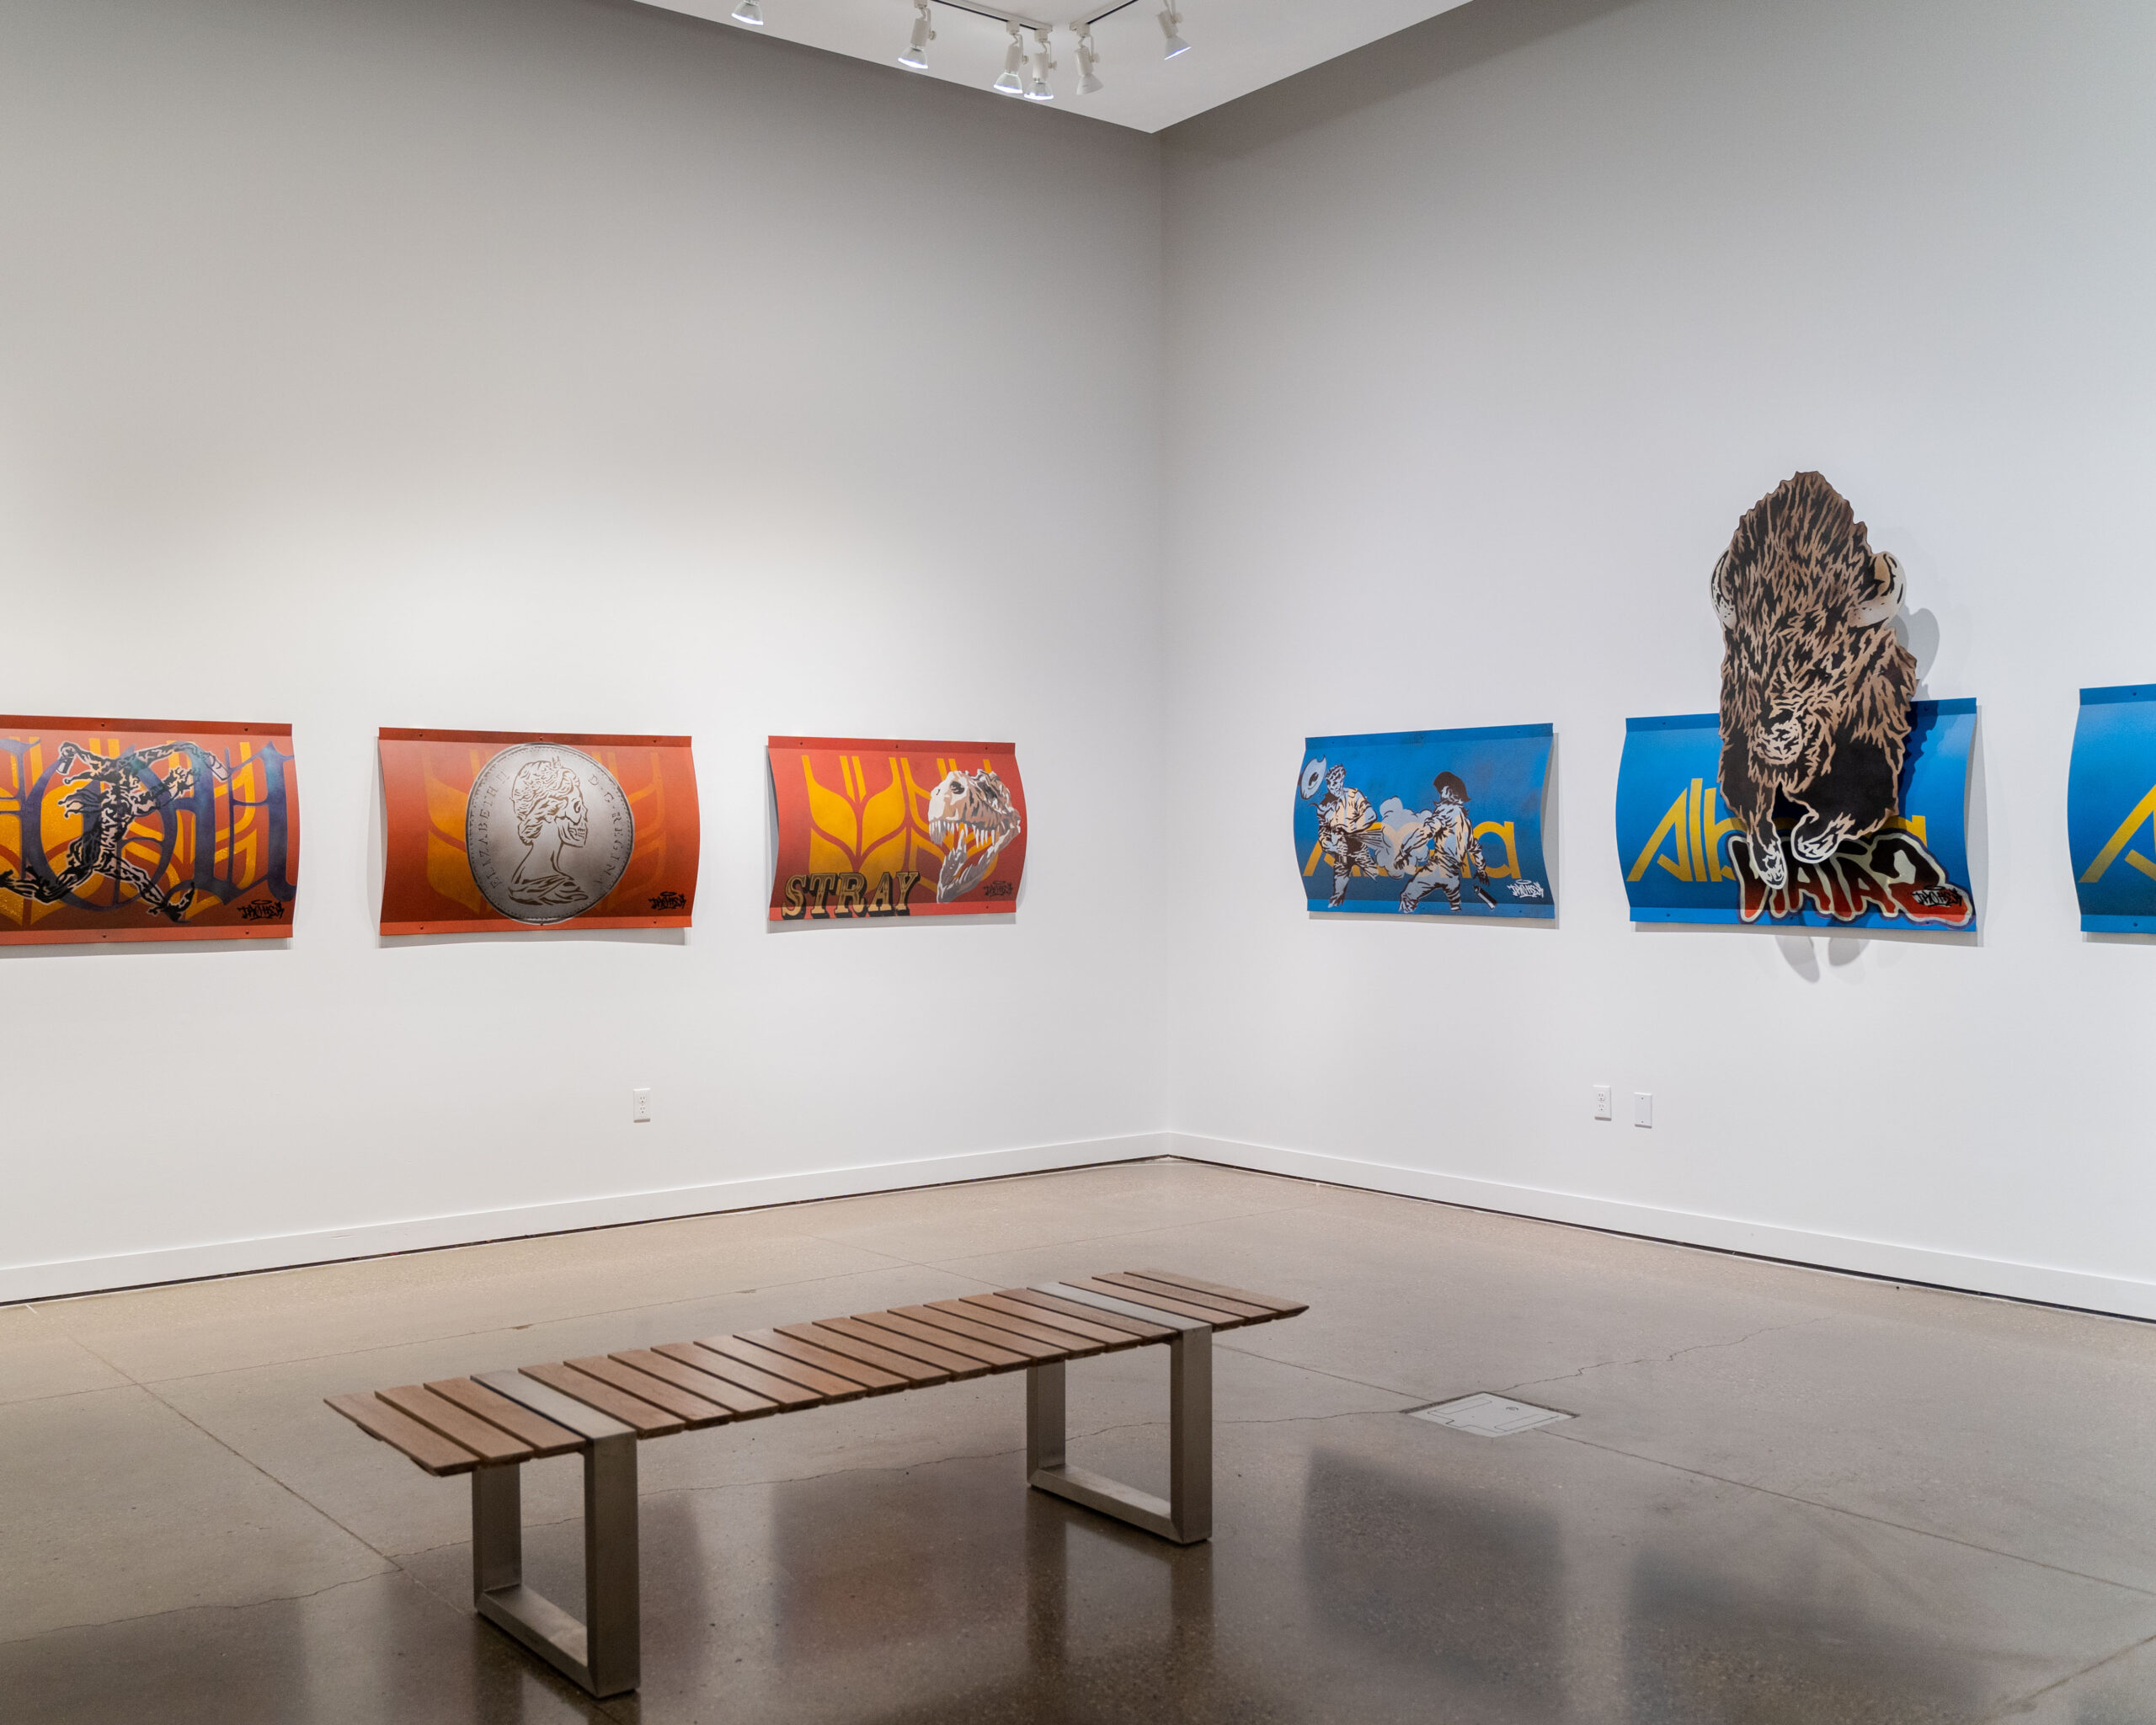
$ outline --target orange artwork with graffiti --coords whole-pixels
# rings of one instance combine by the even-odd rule
[[[1025,801],[1012,743],[775,737],[769,740],[769,760],[779,831],[769,916],[772,921],[1010,913],[1016,906],[1025,858]]]
[[[382,729],[380,734],[387,846],[380,930],[385,935],[546,929],[687,927],[691,922],[699,853],[698,803],[690,738],[680,737]]]
[[[300,820],[291,726],[176,721],[0,716],[0,945],[289,937],[296,900]]]

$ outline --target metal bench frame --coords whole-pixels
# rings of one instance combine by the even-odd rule
[[[473,1599],[476,1610],[600,1700],[634,1690],[640,1681],[640,1559],[636,1433],[632,1429],[515,1371],[476,1375],[475,1381],[591,1439],[582,1451],[586,1618],[583,1621],[524,1583],[522,1578],[521,1462],[479,1467],[472,1477]]]
[[[471,1470],[472,1587],[476,1612],[601,1701],[637,1689],[640,1680],[640,1583],[637,1447],[643,1431],[520,1370],[473,1374],[471,1381],[563,1429],[552,1447],[525,1445],[523,1460],[501,1460],[519,1446],[487,1451],[497,1459],[457,1462],[411,1443],[435,1434],[372,1404],[371,1398],[333,1397],[330,1403],[436,1473]],[[1133,1298],[1053,1281],[1023,1290],[1050,1299],[1078,1306],[1151,1327],[1137,1346],[1167,1345],[1170,1386],[1170,1497],[1166,1500],[1068,1462],[1065,1358],[1031,1360],[1026,1372],[1027,1484],[1182,1546],[1210,1538],[1213,1516],[1213,1330],[1302,1311],[1278,1302],[1263,1316],[1249,1316],[1258,1296],[1230,1295],[1225,1304],[1242,1309],[1212,1323],[1143,1302],[1147,1289],[1133,1286]],[[520,1469],[529,1459],[572,1453],[568,1435],[580,1439],[584,1492],[584,1620],[581,1620],[524,1583]],[[1161,1296],[1199,1311],[1212,1296],[1161,1283]],[[635,1418],[636,1398],[623,1396],[606,1405]],[[1054,1330],[1056,1312],[1044,1310],[1038,1324]],[[974,1347],[959,1328],[958,1352]],[[903,1354],[906,1337],[899,1334],[891,1345]],[[1015,1311],[1005,1302],[1003,1328]],[[436,1404],[436,1427],[447,1413]]]
[[[1027,1474],[1030,1487],[1056,1495],[1182,1546],[1209,1539],[1212,1530],[1212,1327],[1061,1284],[1038,1284],[1033,1290],[1172,1327],[1179,1332],[1170,1341],[1170,1498],[1166,1501],[1097,1473],[1074,1466],[1066,1461],[1065,1360],[1030,1365],[1027,1371]]]

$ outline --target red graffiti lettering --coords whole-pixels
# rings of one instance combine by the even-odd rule
[[[1830,920],[1852,922],[1870,911],[1915,925],[1959,929],[1972,925],[1975,908],[1967,894],[1948,879],[1945,869],[1922,843],[1908,832],[1896,830],[1845,842],[1833,856],[1820,865],[1803,862],[1785,855],[1786,881],[1771,889],[1757,875],[1747,834],[1732,834],[1727,841],[1728,854],[1737,876],[1740,916],[1746,923],[1796,917],[1808,904]]]

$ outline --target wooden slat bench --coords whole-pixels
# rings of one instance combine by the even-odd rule
[[[632,1690],[639,1681],[639,1592],[636,1445],[642,1439],[1001,1372],[1027,1371],[1028,1483],[1182,1545],[1209,1538],[1212,1521],[1211,1333],[1298,1315],[1305,1306],[1162,1270],[1121,1272],[819,1321],[328,1398],[328,1405],[433,1475],[471,1474],[475,1609],[599,1698]],[[1167,1501],[1067,1463],[1064,1367],[1071,1359],[1159,1343],[1170,1348],[1171,1486]],[[586,1621],[581,1622],[522,1583],[520,1466],[527,1461],[574,1453],[584,1458]]]

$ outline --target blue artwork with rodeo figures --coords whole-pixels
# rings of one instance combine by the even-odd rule
[[[1310,911],[1550,919],[1556,911],[1541,841],[1545,788],[1554,733],[1547,724],[1307,739],[1294,812],[1295,855]]]
[[[1967,847],[1966,799],[1977,703],[1966,700],[1913,702],[1894,813],[1872,832],[1833,842],[1824,855],[1809,854],[1801,842],[1801,810],[1778,813],[1772,846],[1761,846],[1724,800],[1719,777],[1724,754],[1718,713],[1629,718],[1617,791],[1616,837],[1635,922],[1758,924],[1790,927],[1967,930],[1976,926]]]
[[[2156,932],[2156,684],[2083,689],[2069,770],[2068,809],[2069,847],[2084,932]]]

